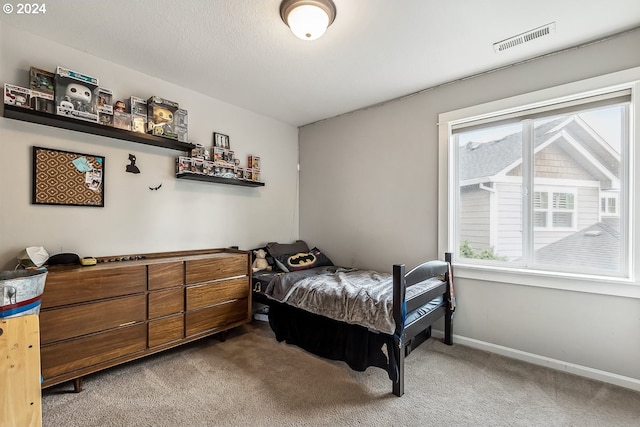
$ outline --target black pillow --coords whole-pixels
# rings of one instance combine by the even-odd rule
[[[307,252],[299,252],[291,254],[285,254],[274,257],[277,265],[279,269],[285,272],[299,271],[316,267],[327,266],[332,266],[334,265],[331,260],[316,247]]]
[[[267,243],[266,248],[267,252],[274,258],[281,255],[294,254],[304,252],[309,252],[309,248],[306,242],[302,240],[297,240],[296,242],[288,244],[273,242]]]

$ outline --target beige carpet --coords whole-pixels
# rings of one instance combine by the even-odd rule
[[[293,346],[277,342],[267,324],[255,322],[230,332],[226,343],[211,338],[86,377],[83,393],[64,393],[72,387],[68,384],[46,389],[43,396],[43,419],[45,427],[137,426],[446,426],[640,426],[640,393],[513,360],[459,345],[448,347],[433,338],[415,350],[406,361],[407,376],[404,397],[398,398],[391,394],[391,383],[382,369],[370,368],[364,372],[351,371],[344,363],[324,360]]]

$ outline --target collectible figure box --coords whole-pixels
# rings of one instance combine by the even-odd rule
[[[31,96],[31,92],[30,89],[25,88],[18,86],[5,83],[4,88],[4,103],[6,104],[29,109],[31,108],[30,100]]]
[[[204,174],[211,176],[214,174],[215,165],[213,161],[207,160],[205,160],[204,165]]]
[[[56,113],[62,115],[82,120],[94,122],[98,122],[97,105],[97,101],[98,79],[87,75],[83,74],[61,67],[57,67],[54,80],[55,86],[55,91]]]
[[[113,115],[113,127],[126,130],[131,130],[131,115],[125,112],[116,110]]]
[[[30,89],[35,91],[44,93],[52,96],[53,97],[55,88],[54,83],[55,76],[54,73],[34,67],[30,67]]]
[[[55,102],[53,94],[31,90],[31,95],[30,104],[32,109],[38,111],[55,114]]]
[[[113,116],[113,95],[111,90],[104,88],[99,87],[97,93],[98,101],[97,99],[98,120],[100,124],[107,126],[113,126],[114,119]]]
[[[176,172],[177,174],[182,173],[191,173],[191,158],[182,156],[176,158]]]
[[[216,162],[223,162],[224,160],[223,161],[225,150],[225,149],[218,147],[213,147],[213,160]]]
[[[174,118],[174,122],[175,132],[177,136],[178,141],[183,142],[188,142],[188,114],[187,110],[183,109],[178,109],[175,113]]]
[[[255,169],[252,171],[252,175],[251,180],[256,182],[260,181],[260,171]]]
[[[235,178],[238,179],[244,179],[244,168],[240,167],[236,167],[235,172]]]
[[[188,127],[188,111],[184,109],[177,109],[175,112],[174,121],[174,125],[186,128]]]
[[[175,113],[179,107],[178,103],[155,96],[153,96],[147,100],[147,123],[148,133],[173,139],[177,139],[178,135],[175,130],[174,119]]]
[[[204,159],[196,158],[192,158],[191,161],[192,167],[192,171],[199,174],[203,174],[204,172],[204,167],[205,163]]]
[[[252,174],[253,172],[251,168],[246,168],[244,171],[244,179],[247,180],[252,180]]]
[[[97,92],[98,96],[97,103],[97,108],[98,112],[108,114],[113,114],[113,95],[111,90],[104,88],[100,87]]]
[[[260,158],[259,156],[249,155],[248,158],[248,167],[254,169],[260,169]]]
[[[148,111],[147,102],[145,99],[133,96],[129,99],[131,118],[132,121],[131,126],[134,132],[146,133],[147,125],[147,117]]]
[[[200,158],[207,160],[209,160],[208,157],[208,152],[204,146],[200,144],[195,144],[194,148],[191,151],[191,157]]]
[[[109,126],[113,127],[114,125],[114,115],[100,112],[98,113],[99,119],[99,123],[105,126]]]

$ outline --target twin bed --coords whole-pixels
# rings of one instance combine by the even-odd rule
[[[445,254],[445,261],[436,260],[425,262],[406,273],[404,265],[394,265],[392,274],[336,266],[317,248],[309,249],[304,240],[290,244],[269,243],[266,248],[272,271],[258,271],[253,273],[253,288],[256,299],[269,307],[269,323],[278,341],[284,341],[326,358],[345,361],[353,370],[362,371],[371,365],[386,370],[391,381],[393,394],[401,397],[404,392],[404,359],[413,349],[430,337],[432,324],[439,319],[444,318],[444,343],[452,345],[452,317],[455,302],[452,285],[451,254]]]

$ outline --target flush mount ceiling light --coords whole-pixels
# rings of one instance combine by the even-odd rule
[[[328,26],[332,24],[336,15],[336,9],[332,0],[283,0],[280,6],[280,14],[282,19],[290,28],[294,35],[303,40],[315,40],[322,36],[325,32]]]

